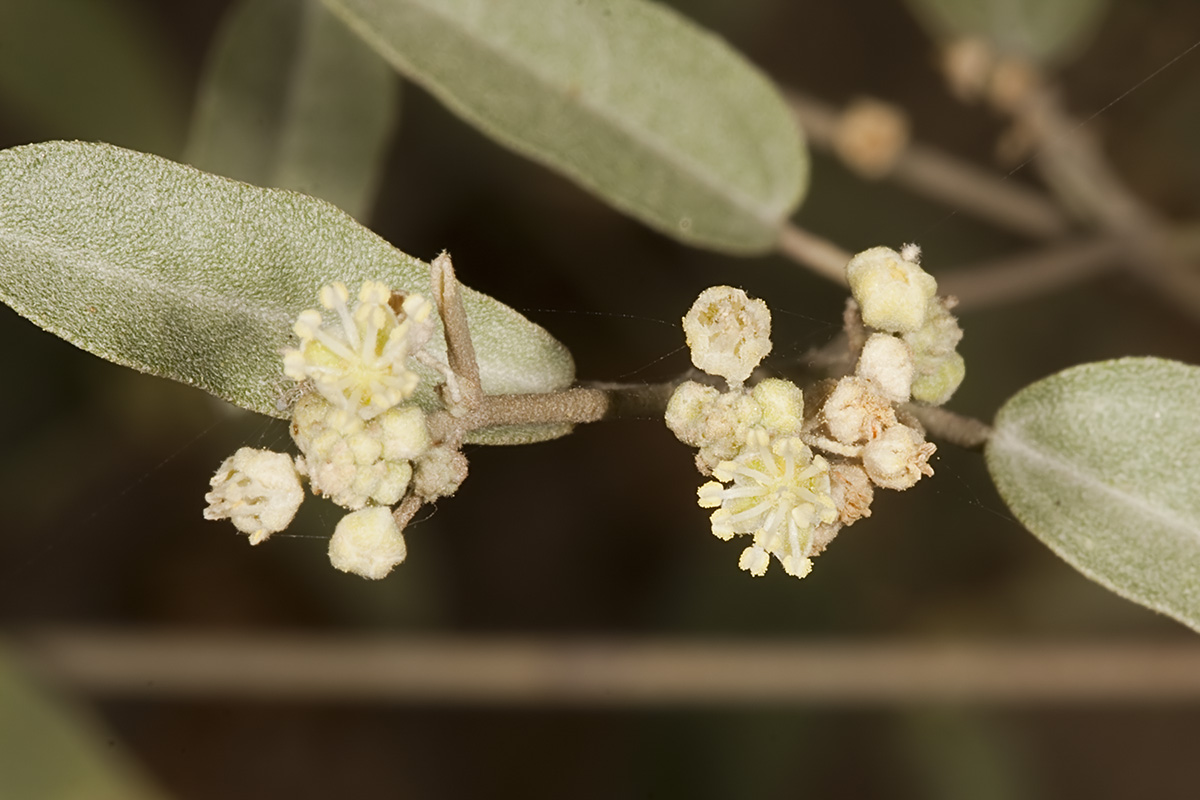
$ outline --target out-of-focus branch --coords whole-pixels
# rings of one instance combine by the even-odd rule
[[[1017,233],[1039,239],[1057,238],[1066,234],[1072,225],[1069,218],[1054,202],[1043,194],[938,150],[918,143],[909,143],[897,156],[888,178],[913,191]],[[795,91],[789,91],[787,97],[811,144],[824,150],[831,150],[842,117],[837,110],[815,99]]]
[[[833,243],[797,227],[790,223],[785,223],[781,230],[777,245],[779,252],[795,262],[838,284],[846,286],[845,268],[852,254]]]
[[[1100,643],[934,643],[882,641],[790,642],[755,640],[581,639],[510,637],[389,637],[174,634],[61,629],[37,631],[13,641],[15,652],[37,673],[77,691],[105,697],[169,700],[213,697],[296,702],[344,702],[598,707],[833,704],[850,705],[940,702],[1103,703],[1172,703],[1200,701],[1200,647],[1191,642],[1170,644],[1131,641]]]
[[[1109,238],[1066,243],[1041,250],[954,269],[937,275],[940,294],[955,296],[959,302],[955,309],[962,311],[995,306],[1051,292],[1120,266],[1124,253],[1121,244]]]
[[[1125,261],[1166,298],[1195,318],[1200,319],[1200,274],[1192,260],[1184,256],[1175,245],[1171,229],[1156,211],[1131,192],[1111,167],[1091,132],[1066,112],[1056,91],[1035,78],[1029,81],[1027,88],[1004,101],[1000,107],[1012,114],[1021,131],[1036,143],[1034,161],[1066,207],[1079,210],[1086,220],[1117,240],[1124,250]]]

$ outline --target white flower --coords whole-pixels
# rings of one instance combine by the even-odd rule
[[[839,515],[830,496],[829,464],[820,456],[814,456],[797,436],[783,437],[772,443],[764,429],[753,429],[743,450],[735,459],[720,463],[712,474],[717,478],[698,489],[699,506],[714,509],[711,520],[713,534],[726,541],[736,534],[752,534],[754,543],[741,555],[739,566],[757,576],[765,573],[770,555],[776,556],[788,574],[802,578],[810,571],[816,525],[834,522]]]
[[[299,347],[284,352],[285,375],[299,382],[308,381],[328,401],[351,416],[367,420],[393,407],[412,394],[420,377],[408,367],[408,359],[427,339],[431,329],[429,303],[418,295],[405,297],[399,316],[390,304],[392,292],[384,283],[367,281],[362,286],[353,310],[347,306],[348,291],[344,284],[336,283],[322,288],[319,295],[321,305],[335,314],[334,322],[326,324],[320,311],[311,308],[301,313],[293,329],[300,340]]]
[[[203,512],[206,519],[214,520],[228,518],[240,531],[249,534],[252,546],[265,541],[271,534],[285,529],[293,519],[304,495],[292,458],[286,454],[243,447],[223,462],[211,480],[212,491],[204,496],[209,505]]]
[[[733,387],[740,386],[770,351],[772,346],[770,339],[771,322],[770,311],[762,300],[752,299],[742,290],[726,286],[718,286],[703,290],[683,320],[683,326],[693,364],[704,372],[725,378]]]
[[[924,325],[929,302],[936,294],[936,280],[915,263],[904,259],[894,250],[884,247],[875,247],[855,255],[846,267],[847,278],[853,295],[860,307],[863,323],[878,330],[896,333],[915,332]]]
[[[331,563],[337,569],[375,580],[381,579],[406,558],[406,546],[401,530],[397,525],[390,509],[386,507],[372,506],[346,515],[338,524],[330,541],[328,552]]]

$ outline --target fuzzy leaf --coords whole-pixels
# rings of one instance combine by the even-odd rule
[[[1026,57],[1038,62],[1052,62],[1066,60],[1086,46],[1099,26],[1107,9],[1109,0],[908,0],[908,4],[917,18],[936,36],[944,38],[981,37],[989,42],[1001,53]]]
[[[460,116],[506,146],[566,175],[619,209],[669,235],[694,244],[732,252],[762,252],[774,246],[781,224],[798,205],[807,181],[807,154],[794,118],[772,84],[727,44],[670,10],[643,0],[488,0],[325,0],[326,4],[399,70],[426,88]]]
[[[1080,572],[1120,595],[1200,629],[1200,437],[1200,368],[1156,358],[1129,358],[1074,367],[1033,384],[1013,396],[1000,411],[986,453],[989,470],[1003,498],[1022,523]]]
[[[102,144],[48,142],[0,151],[0,298],[41,327],[104,359],[196,386],[243,407],[277,417],[288,417],[280,351],[294,342],[291,326],[302,309],[315,306],[319,287],[337,279],[354,288],[367,278],[385,281],[394,288],[431,295],[428,265],[400,252],[330,204],[294,192],[253,187],[153,156]],[[565,387],[574,379],[570,353],[546,332],[500,302],[467,289],[464,298],[486,394],[543,392]],[[434,403],[430,381],[422,381],[418,402]],[[445,353],[440,334],[430,345],[431,351]]]
[[[232,9],[212,53],[200,94],[184,161],[202,169],[258,185],[292,189],[328,200],[356,218],[367,219],[375,192],[386,145],[394,126],[398,82],[391,68],[316,0],[247,0]]]

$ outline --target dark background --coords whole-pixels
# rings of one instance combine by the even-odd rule
[[[1010,517],[976,454],[940,447],[933,478],[904,494],[881,493],[873,517],[844,532],[802,583],[775,568],[758,581],[735,568],[740,547],[710,537],[689,452],[653,419],[596,425],[558,441],[522,448],[474,448],[468,483],[408,529],[409,559],[382,583],[332,571],[324,550],[339,511],[310,499],[289,533],[253,549],[229,525],[201,519],[208,477],[238,445],[287,448],[284,425],[232,409],[195,391],[104,363],[0,308],[3,441],[0,451],[0,625],[15,632],[50,623],[169,631],[593,635],[1035,641],[1191,639],[1193,632],[1099,589],[1060,561]],[[1192,705],[999,705],[651,710],[487,709],[459,706],[158,701],[99,703],[114,741],[179,798],[842,796],[873,797],[1192,797],[1197,784],[1200,710]],[[779,257],[740,259],[688,249],[617,214],[557,176],[503,151],[408,83],[371,227],[406,252],[425,259],[448,247],[464,282],[521,310],[570,347],[581,379],[665,380],[689,366],[678,321],[701,288],[731,282],[768,301],[775,315],[773,367],[837,334],[843,292]],[[105,81],[107,67],[50,28],[22,29],[0,15],[0,50],[35,40],[39,62],[0,81],[0,146],[60,138],[98,139],[178,158],[203,59],[226,4],[56,1],[63,14],[126,15],[138,33],[134,52],[114,41],[112,60],[135,62],[128,82]],[[1003,120],[953,100],[941,86],[932,45],[898,2],[707,1],[674,5],[727,38],[779,82],[837,104],[866,93],[905,107],[919,140],[989,166]],[[963,315],[968,379],[949,407],[986,419],[1022,385],[1075,363],[1133,354],[1200,362],[1196,325],[1131,278],[1114,275],[1038,299]],[[863,183],[825,156],[813,154],[812,187],[797,222],[851,250],[919,241],[929,270],[1019,251],[1026,243],[887,184]],[[1167,217],[1195,216],[1200,174],[1200,54],[1197,50],[1088,123],[1130,185]],[[1186,0],[1116,3],[1094,43],[1060,73],[1070,109],[1084,119],[1200,39],[1200,6]],[[1009,180],[1036,181],[1028,168]]]

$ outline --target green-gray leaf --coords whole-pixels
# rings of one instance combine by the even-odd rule
[[[280,352],[294,342],[291,327],[300,311],[314,305],[320,286],[339,279],[354,288],[366,279],[383,280],[395,289],[430,294],[428,265],[400,252],[330,204],[295,192],[260,188],[215,176],[154,156],[101,144],[49,142],[0,151],[0,298],[41,327],[104,359],[197,386],[240,406],[277,417],[288,417]],[[545,392],[565,387],[573,380],[573,363],[567,350],[542,329],[498,301],[468,290],[464,299],[486,394]],[[422,381],[418,402],[434,403],[430,381]],[[445,353],[440,333],[429,346],[433,352]]]
[[[259,185],[297,190],[332,202],[361,221],[369,216],[387,143],[394,125],[398,81],[392,69],[316,0],[248,0],[233,8],[212,51],[201,89],[184,160],[201,169]]]
[[[324,0],[392,65],[425,87],[459,115],[501,143],[572,178],[619,209],[682,241],[732,252],[762,252],[774,246],[781,225],[798,204],[807,182],[807,152],[794,119],[773,85],[724,42],[662,6],[640,0],[488,0]]]
[[[108,732],[79,709],[73,708],[19,671],[7,651],[0,650],[0,797],[46,800],[164,800],[166,795],[150,784],[146,776],[122,754],[123,748],[116,747]]]
[[[1073,367],[1029,386],[1010,399],[997,415],[994,433],[986,449],[988,468],[1003,498],[1022,523],[1080,572],[1120,595],[1171,616],[1200,631],[1200,461],[1200,368],[1155,358],[1130,358]]]
[[[1064,60],[1074,55],[1085,46],[1097,29],[1107,9],[1109,0],[908,0],[908,4],[920,21],[937,37],[982,37],[1002,53],[1026,57],[1038,62],[1051,62]]]

